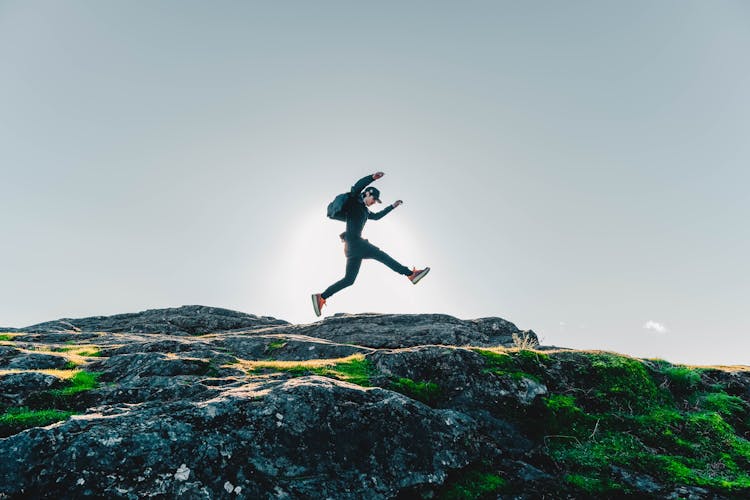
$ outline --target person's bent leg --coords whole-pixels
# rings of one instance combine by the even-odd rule
[[[362,259],[355,257],[349,257],[347,260],[345,275],[342,279],[338,281],[326,289],[321,295],[322,299],[326,299],[341,290],[353,284],[359,271],[361,265]]]

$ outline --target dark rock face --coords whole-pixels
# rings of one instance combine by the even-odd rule
[[[37,372],[21,372],[15,373],[11,372],[0,376],[0,405],[4,408],[18,406],[24,406],[27,402],[27,397],[32,394],[41,391],[57,388],[62,386],[62,380],[55,376]]]
[[[432,344],[441,345],[462,346],[466,345],[483,346],[514,345],[513,334],[528,336],[535,343],[539,343],[536,334],[532,331],[521,331],[515,325],[500,318],[486,318],[475,320],[461,320],[447,315],[435,314],[408,315],[404,314],[387,315],[375,314],[359,314],[357,315],[337,315],[326,319],[319,323],[299,328],[298,333],[324,339],[374,348],[398,348]]]
[[[345,499],[435,498],[462,478],[492,471],[494,481],[504,481],[508,498],[574,498],[586,493],[566,486],[559,468],[545,452],[548,443],[525,423],[530,417],[548,425],[545,402],[553,390],[568,395],[578,367],[597,368],[573,351],[559,353],[554,363],[540,355],[520,356],[510,364],[502,349],[480,350],[497,346],[513,347],[514,337],[536,342],[536,335],[497,317],[463,321],[446,315],[340,315],[309,325],[294,325],[275,319],[198,306],[42,324],[11,332],[0,345],[0,413],[42,418],[33,412],[53,408],[67,413],[35,424],[0,423],[0,498],[156,498]],[[637,497],[656,498],[685,495],[697,498],[722,498],[714,492],[694,486],[674,487],[657,477],[613,463],[610,475]],[[721,381],[737,395],[747,394],[747,375],[707,372],[705,384]],[[77,389],[62,375],[83,370],[97,382]],[[493,489],[475,491],[472,497],[507,498]]]
[[[225,331],[242,328],[255,328],[289,323],[269,317],[261,317],[220,308],[193,305],[176,308],[148,310],[144,312],[74,319],[64,319],[38,324],[22,329],[27,332],[42,333],[66,331],[164,333],[175,335],[197,335],[210,332]]]
[[[405,397],[377,389],[362,392],[358,387],[318,377],[311,377],[260,387],[247,386],[227,391],[199,404],[181,400],[167,405],[152,404],[135,411],[125,411],[117,415],[90,415],[43,429],[35,429],[7,438],[4,449],[17,449],[14,459],[23,461],[29,469],[10,468],[8,482],[26,486],[24,495],[47,496],[51,488],[79,495],[106,493],[118,497],[141,497],[157,495],[222,496],[231,492],[250,499],[289,495],[293,497],[338,497],[357,498],[383,498],[410,484],[441,483],[449,469],[464,466],[476,453],[470,439],[473,427],[471,419],[450,410],[436,412]],[[38,448],[35,443],[55,443],[53,447]]]

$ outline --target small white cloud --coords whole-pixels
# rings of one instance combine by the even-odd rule
[[[658,322],[652,320],[648,320],[642,327],[648,330],[652,330],[658,333],[664,333],[668,331],[666,327],[662,324]]]

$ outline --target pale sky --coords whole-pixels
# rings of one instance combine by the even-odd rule
[[[331,297],[323,313],[443,313],[466,319],[497,315],[537,333],[545,344],[607,350],[683,363],[750,365],[750,196],[750,1],[594,1],[468,2],[4,1],[0,0],[0,167],[2,194],[0,261],[0,326],[21,327],[57,318],[106,315],[190,304],[224,307],[299,323],[316,322],[309,298],[343,276],[345,259],[337,236],[344,224],[325,219],[326,204],[364,175],[383,170],[387,176],[375,182],[386,204],[401,198],[405,203],[380,221],[368,221],[363,235],[408,267],[431,265],[432,273],[416,286],[375,261],[365,261],[356,284]]]

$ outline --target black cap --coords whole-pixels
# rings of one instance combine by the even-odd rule
[[[380,197],[380,192],[377,188],[373,187],[367,187],[369,188],[365,189],[365,193],[370,192],[373,197],[378,203],[382,203],[382,202],[379,197]]]

